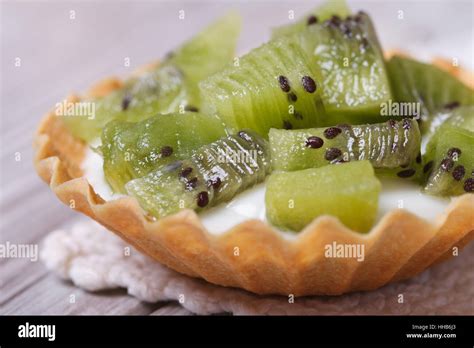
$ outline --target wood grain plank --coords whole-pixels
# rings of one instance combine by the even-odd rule
[[[184,308],[180,305],[176,303],[169,303],[171,304],[167,304],[151,313],[149,314],[151,315],[162,316],[167,315],[167,316],[171,315],[173,316],[188,315],[194,315],[193,313]]]
[[[50,195],[41,193],[37,198],[28,203],[29,205],[25,212],[22,212],[23,207],[17,205],[17,210],[5,217],[0,224],[2,230],[1,237],[2,241],[7,241],[18,243],[32,243],[37,242],[49,232],[56,228],[61,224],[73,217],[78,217],[80,214],[71,210],[60,202],[50,193]],[[45,207],[46,203],[50,205]],[[25,213],[29,215],[26,218]]]
[[[138,300],[126,294],[125,290],[110,290],[102,292],[93,293],[85,291],[76,287],[72,284],[61,280],[52,274],[49,274],[45,277],[40,279],[26,291],[20,293],[3,305],[1,310],[2,314],[37,315],[75,315],[79,314],[92,315],[146,315],[151,313],[161,306],[161,304],[149,304]]]
[[[43,265],[39,262],[32,262],[26,259],[9,259],[9,262],[3,262],[0,264],[1,284],[2,291],[0,293],[0,308],[14,297],[21,293],[26,289],[28,289],[47,275],[47,271]]]

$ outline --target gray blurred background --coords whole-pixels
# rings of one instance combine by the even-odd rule
[[[237,9],[243,16],[243,28],[238,51],[243,53],[270,38],[270,28],[288,22],[288,11],[293,10],[297,19],[322,1],[210,1],[20,1],[1,1],[1,79],[0,202],[0,242],[25,243],[38,243],[50,230],[80,216],[58,202],[44,183],[36,176],[32,164],[32,135],[40,119],[54,104],[71,92],[83,92],[92,83],[110,75],[125,76],[140,65],[159,58],[229,9]],[[422,59],[438,56],[458,59],[461,64],[473,69],[473,4],[472,0],[420,1],[347,1],[353,10],[365,9],[374,19],[382,45],[385,49],[401,48]],[[2,288],[0,299],[3,313],[89,313],[140,314],[151,313],[167,306],[162,304],[154,306],[146,305],[121,293],[98,295],[83,293],[82,308],[64,306],[67,296],[76,290],[69,284],[60,282],[47,272],[40,262],[33,264],[21,259],[1,259],[0,280]],[[185,20],[180,20],[178,16],[180,10],[185,10]],[[130,67],[124,67],[124,59],[130,58]]]

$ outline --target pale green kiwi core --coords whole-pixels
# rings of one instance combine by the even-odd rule
[[[267,181],[265,198],[267,217],[271,223],[283,229],[298,232],[319,216],[328,215],[337,217],[344,225],[358,232],[368,232],[375,221],[378,205],[378,198],[381,187],[380,183],[376,178],[370,162],[366,161],[357,161],[348,163],[327,166],[291,172],[274,172]]]

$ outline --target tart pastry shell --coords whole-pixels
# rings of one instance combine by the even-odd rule
[[[375,289],[394,281],[410,278],[436,263],[449,258],[474,238],[474,194],[465,194],[452,200],[445,212],[433,221],[427,221],[403,209],[396,209],[387,213],[367,235],[359,234],[347,228],[333,216],[319,216],[292,240],[284,239],[279,232],[261,220],[248,220],[219,235],[210,234],[201,222],[199,217],[193,210],[184,210],[177,214],[156,221],[145,213],[133,197],[125,197],[110,201],[103,200],[83,176],[81,166],[87,145],[72,135],[54,112],[50,112],[43,119],[36,133],[34,141],[35,153],[34,163],[37,172],[62,202],[97,221],[145,254],[179,272],[219,285],[240,288],[259,294],[304,295],[337,295],[349,292]],[[364,261],[358,261],[356,257],[325,257],[326,245],[364,245]],[[109,78],[98,83],[90,89],[87,96],[102,96],[123,85],[119,79]],[[80,101],[79,96],[69,96],[69,101]],[[462,76],[457,69],[455,75]]]

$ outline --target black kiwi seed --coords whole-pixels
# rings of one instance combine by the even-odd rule
[[[347,37],[351,37],[352,35],[352,31],[349,26],[343,24],[341,27],[341,30],[343,34]]]
[[[427,162],[424,166],[423,171],[425,173],[426,173],[432,169],[434,162],[432,161]]]
[[[313,149],[317,149],[322,147],[324,143],[323,139],[319,138],[321,137],[313,136],[309,136],[311,137],[308,137],[305,143],[305,146]]]
[[[449,103],[448,103],[443,106],[443,108],[448,110],[452,110],[460,106],[460,103],[457,101],[453,101]]]
[[[216,190],[219,188],[222,182],[220,178],[218,177],[214,177],[216,178],[209,179],[207,182],[208,187],[211,187]]]
[[[308,26],[314,24],[318,22],[318,18],[316,16],[312,15],[310,16],[309,16],[307,20],[307,24]]]
[[[123,97],[121,107],[122,107],[122,111],[126,111],[128,108],[131,102],[132,96],[128,94],[127,94]]]
[[[446,158],[442,160],[440,164],[440,168],[445,171],[450,171],[454,165],[454,161],[453,160],[449,158]]]
[[[339,26],[341,22],[341,18],[338,16],[337,15],[333,15],[330,19],[330,24],[334,25],[335,26]]]
[[[369,45],[369,43],[367,39],[366,38],[362,38],[361,43],[361,47],[362,49],[366,49]]]
[[[391,119],[387,121],[388,125],[392,128],[395,128],[396,124],[396,121],[392,119]]]
[[[416,163],[420,164],[422,160],[421,152],[420,154],[419,152],[416,158]]]
[[[289,80],[285,76],[281,75],[278,77],[278,81],[283,92],[288,93],[290,90],[290,84]]]
[[[184,178],[186,178],[193,170],[193,168],[192,167],[188,167],[186,168],[185,168],[181,171],[180,176]]]
[[[325,159],[329,161],[331,161],[337,158],[342,155],[342,151],[340,149],[336,148],[328,148],[326,151],[325,155]]]
[[[332,139],[334,138],[342,132],[342,131],[340,128],[336,127],[330,127],[326,129],[325,129],[323,133],[324,135],[327,139]]]
[[[289,130],[293,128],[292,124],[289,121],[285,120],[283,122],[283,128],[287,130]]]
[[[474,192],[474,180],[473,178],[469,178],[465,180],[463,188],[464,188],[464,191],[469,192]]]
[[[300,120],[304,119],[303,118],[303,115],[300,113],[295,111],[294,114],[295,119]]]
[[[202,208],[206,206],[209,202],[209,197],[207,192],[205,191],[201,191],[203,192],[199,192],[197,196],[197,205]]]
[[[194,112],[199,112],[199,109],[197,107],[190,105],[186,105],[185,107],[185,111]]]
[[[301,81],[304,89],[305,89],[305,91],[309,93],[313,93],[316,91],[317,87],[315,81],[309,76],[303,76]]]
[[[290,91],[287,95],[287,98],[289,102],[296,102],[297,100],[297,95],[295,93],[291,92]]]
[[[163,157],[167,157],[171,156],[173,152],[173,148],[170,146],[164,146],[163,148],[162,146],[160,153],[161,151],[161,156]]]
[[[452,148],[448,150],[447,155],[448,157],[453,159],[455,157],[459,157],[461,155],[462,151],[458,148]]]
[[[408,130],[411,128],[411,124],[410,119],[406,118],[404,118],[402,122],[403,129]]]
[[[457,181],[459,181],[463,178],[465,174],[465,170],[464,166],[460,165],[459,165],[455,167],[452,173],[452,177]]]
[[[407,170],[403,170],[397,173],[397,176],[401,178],[405,178],[412,177],[416,172],[416,170],[414,169],[405,169]]]

